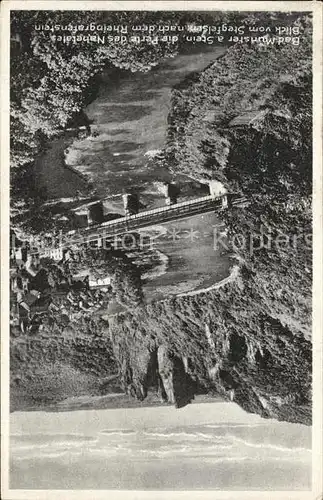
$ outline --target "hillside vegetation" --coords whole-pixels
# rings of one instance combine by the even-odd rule
[[[312,161],[311,140],[311,41],[308,18],[298,20],[304,31],[300,46],[287,45],[274,47],[235,45],[225,55],[200,74],[184,82],[174,90],[168,143],[163,156],[174,173],[182,173],[201,179],[215,179],[223,182],[229,191],[246,195],[250,201],[246,208],[232,208],[222,214],[228,230],[229,247],[240,263],[240,276],[236,281],[219,290],[192,298],[180,298],[152,305],[114,321],[111,328],[114,344],[119,345],[118,354],[136,373],[135,379],[143,381],[144,368],[136,361],[136,345],[144,346],[151,352],[159,345],[167,345],[174,356],[187,358],[191,378],[197,382],[200,390],[213,391],[229,396],[245,409],[262,415],[294,422],[311,423],[311,274],[312,270],[311,225]]]
[[[130,42],[130,36],[137,33],[132,27],[155,24],[175,25],[193,22],[224,21],[228,16],[218,13],[212,15],[180,12],[153,12],[111,11],[15,11],[11,12],[11,32],[12,40],[10,64],[11,136],[11,165],[14,175],[18,175],[18,170],[29,164],[44,147],[47,140],[59,134],[71,120],[79,119],[79,114],[87,102],[91,101],[96,91],[98,78],[104,67],[118,67],[126,70],[146,72],[159,63],[162,59],[176,55],[179,49],[179,44],[166,41],[156,45],[149,42],[137,44]],[[95,28],[105,24],[113,27],[113,31],[106,33],[111,35],[111,40],[103,44],[97,42],[69,43],[58,42],[55,37],[68,35],[97,37],[103,32]],[[127,31],[126,40],[121,43],[119,38]],[[238,13],[232,13],[231,16],[234,20]]]

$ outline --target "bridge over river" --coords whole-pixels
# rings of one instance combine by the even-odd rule
[[[111,220],[98,225],[93,225],[89,227],[75,231],[71,231],[66,235],[68,241],[64,242],[59,246],[62,248],[67,247],[74,244],[104,240],[110,240],[128,233],[134,232],[141,229],[202,214],[213,212],[215,213],[232,206],[243,206],[248,202],[247,198],[237,194],[228,194],[219,196],[210,195],[182,202],[164,206]]]

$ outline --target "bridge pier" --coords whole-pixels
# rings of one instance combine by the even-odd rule
[[[136,215],[139,211],[139,199],[137,194],[131,193],[126,193],[122,195],[123,202],[125,215],[127,216],[132,215]]]
[[[177,203],[178,191],[179,191],[176,185],[172,183],[164,182],[163,185],[162,190],[165,197],[165,202],[166,206],[169,206]]]

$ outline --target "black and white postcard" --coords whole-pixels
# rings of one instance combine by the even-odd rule
[[[322,491],[320,460],[321,456],[322,278],[321,62],[321,6],[315,2],[4,2],[2,12],[2,217],[3,493],[4,500],[61,498],[222,498],[319,499]]]

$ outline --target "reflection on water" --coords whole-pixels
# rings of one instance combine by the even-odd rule
[[[183,293],[196,289],[204,289],[225,278],[229,275],[233,263],[225,249],[218,245],[215,249],[214,238],[214,228],[219,226],[219,222],[215,214],[209,213],[174,222],[167,223],[162,226],[167,232],[164,238],[155,238],[153,242],[156,249],[168,257],[166,273],[156,276],[153,280],[145,282],[144,287],[145,296],[152,300],[162,298],[168,295]],[[150,234],[148,229],[145,234]]]
[[[147,73],[133,73],[122,70],[109,70],[104,73],[97,98],[86,108],[86,113],[93,122],[92,127],[93,136],[75,142],[69,149],[67,160],[69,164],[74,166],[91,177],[95,186],[101,194],[121,192],[123,188],[141,191],[155,181],[168,179],[170,174],[148,163],[145,153],[162,148],[165,143],[168,124],[167,120],[170,108],[172,87],[181,81],[190,73],[201,70],[212,62],[224,52],[224,47],[213,47],[180,56],[165,61]]]

